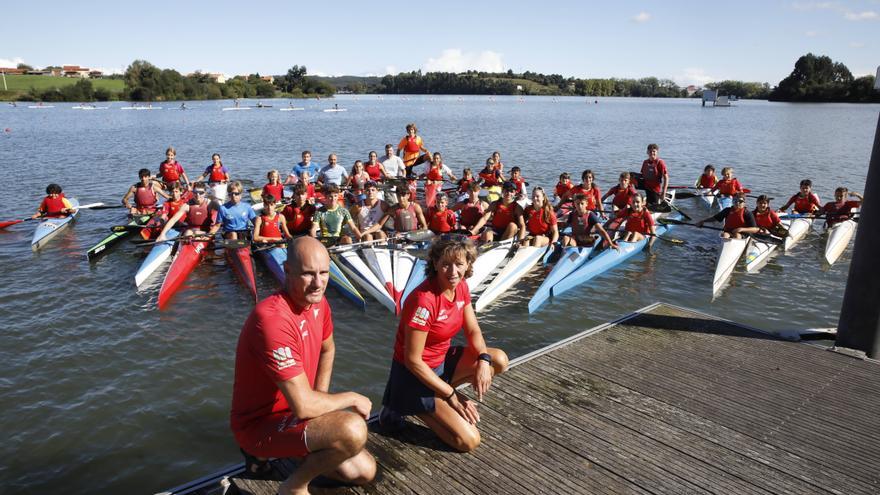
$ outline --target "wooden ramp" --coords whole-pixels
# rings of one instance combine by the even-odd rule
[[[797,494],[880,494],[880,367],[876,361],[865,361],[806,344],[787,341],[699,313],[659,304],[516,360],[508,373],[498,377],[481,407],[483,444],[472,454],[457,454],[443,447],[423,425],[412,423],[393,435],[372,432],[368,445],[380,465],[379,479],[364,488],[313,488],[313,493],[522,494],[542,493]],[[240,493],[275,495],[278,481],[254,481],[234,477],[229,480]],[[295,467],[288,461],[275,461],[280,480]]]

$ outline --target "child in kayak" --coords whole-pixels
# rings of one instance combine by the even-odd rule
[[[711,188],[710,192],[715,192],[716,190],[721,198],[731,198],[744,192],[743,188],[739,181],[733,176],[734,170],[732,167],[724,167],[722,170],[722,179],[718,180]]]
[[[263,215],[256,217],[254,223],[254,230],[253,241],[257,243],[265,243],[276,242],[291,238],[290,233],[287,228],[287,223],[282,215],[276,213],[276,198],[270,194],[264,198],[264,211]]]
[[[348,197],[350,204],[362,204],[365,198],[364,189],[365,184],[372,179],[371,178],[364,168],[363,162],[357,159],[354,163],[349,176],[347,184],[349,187]]]
[[[826,203],[818,213],[826,215],[826,227],[830,228],[833,225],[847,220],[851,218],[853,209],[860,207],[864,196],[855,192],[849,192],[846,187],[838,187],[835,191],[835,201]],[[845,200],[846,196],[857,198],[857,201],[849,200]]]
[[[181,165],[176,160],[176,151],[173,147],[169,147],[166,151],[166,160],[160,163],[157,175],[164,184],[165,188],[170,190],[172,185],[178,183],[183,177],[185,188],[191,188],[190,181]]]
[[[160,242],[166,240],[165,234],[181,220],[185,218],[185,230],[182,236],[198,236],[207,235],[216,222],[217,212],[219,204],[207,198],[207,192],[206,184],[200,182],[193,184],[192,195],[192,199],[181,206],[177,212],[165,223],[162,230],[156,240]]]
[[[790,206],[794,205],[794,212],[801,214],[812,214],[821,208],[821,204],[817,195],[812,192],[812,183],[810,179],[805,179],[800,182],[800,188],[799,192],[789,198],[789,200],[781,207],[779,211],[784,213]]]
[[[559,176],[559,180],[554,189],[554,200],[557,206],[564,200],[570,197],[570,193],[574,186],[571,182],[570,175],[568,172],[564,172]]]
[[[32,217],[34,219],[43,217],[56,218],[65,217],[75,213],[76,209],[73,208],[72,204],[64,195],[60,185],[54,183],[47,185],[46,192],[47,196],[42,200],[36,212]]]
[[[756,207],[752,212],[756,223],[759,229],[759,233],[775,235],[781,237],[785,236],[784,228],[777,213],[769,207],[770,199],[767,195],[761,195],[757,198]]]
[[[482,200],[479,195],[482,187],[476,182],[470,184],[467,194],[467,198],[462,202],[457,203],[452,209],[458,211],[460,228],[470,230],[478,223],[485,212],[489,207],[488,203]]]
[[[593,245],[594,239],[592,234],[594,231],[599,234],[607,245],[614,249],[618,249],[618,245],[611,238],[606,230],[602,227],[600,217],[588,208],[589,198],[584,194],[577,194],[572,198],[574,209],[569,215],[566,223],[568,227],[571,227],[571,234],[565,235],[562,242],[563,246],[577,246],[584,247]]]
[[[557,222],[557,218],[549,201],[542,187],[536,186],[532,192],[532,201],[531,205],[527,206],[524,211],[526,227],[533,239],[525,241],[528,245],[541,247],[558,242],[559,232]]]
[[[513,183],[516,187],[516,200],[518,201],[526,198],[527,194],[527,189],[528,184],[522,176],[520,167],[515,166],[510,169],[511,175],[509,181]]]
[[[504,172],[503,174],[504,165],[501,160],[501,156],[499,151],[494,151],[491,157],[493,161],[493,169],[496,170],[501,181],[505,181]]]
[[[707,164],[704,168],[703,172],[700,176],[695,182],[695,187],[700,188],[706,189],[710,189],[714,187],[718,180],[715,174],[715,167],[711,164]]]
[[[651,236],[648,242],[649,250],[656,239],[655,223],[651,214],[647,209],[647,204],[645,199],[640,194],[636,194],[631,200],[629,207],[621,211],[622,215],[620,217],[625,221],[622,241],[632,243],[641,241],[647,236]]]
[[[217,152],[212,155],[212,164],[208,166],[200,177],[195,182],[199,182],[207,179],[210,184],[224,183],[229,181],[229,173],[227,168],[222,164],[221,157]]]
[[[261,194],[262,200],[264,204],[267,202],[266,197],[270,195],[274,197],[278,201],[283,200],[284,183],[283,185],[280,179],[280,174],[278,170],[270,170],[267,174],[268,183],[263,186]]]
[[[233,239],[246,238],[250,232],[250,227],[256,218],[256,214],[251,205],[241,201],[243,192],[243,186],[239,181],[235,181],[228,184],[227,189],[227,196],[229,200],[220,206],[218,210],[217,222],[209,233],[213,234],[222,227],[224,239]]]
[[[290,204],[285,206],[281,213],[286,221],[286,227],[289,233],[293,236],[307,235],[311,232],[312,226],[312,220],[316,211],[315,205],[309,202],[306,181],[300,181],[294,186],[292,199]]]
[[[702,228],[703,224],[708,221],[724,221],[724,226],[720,237],[727,238],[741,238],[746,234],[757,233],[759,230],[753,214],[745,206],[746,202],[743,194],[739,194],[733,198],[733,206],[727,207],[716,214],[696,222],[697,227]]]
[[[462,202],[467,200],[469,190],[471,185],[476,182],[471,168],[468,167],[463,169],[463,177],[457,181],[457,192],[458,196],[457,198],[457,202]]]
[[[647,204],[651,207],[665,201],[669,180],[669,176],[667,166],[664,160],[659,157],[659,145],[651,143],[647,147],[647,159],[643,161],[640,172],[646,196]]]
[[[520,238],[525,237],[525,225],[522,208],[515,200],[516,186],[511,182],[503,182],[501,199],[492,202],[478,222],[470,230],[470,235],[480,234],[483,242],[492,242],[496,236],[502,241],[516,236]],[[487,224],[487,228],[480,233],[480,229]]]
[[[582,172],[582,183],[574,187],[569,193],[570,197],[580,194],[584,195],[587,199],[587,210],[592,211],[598,211],[600,215],[604,216],[604,211],[601,198],[602,197],[600,189],[594,182],[594,175],[591,169],[587,169]]]
[[[325,245],[348,244],[352,243],[352,237],[343,233],[343,227],[347,225],[354,237],[359,239],[362,235],[354,222],[350,212],[339,204],[339,189],[334,183],[328,183],[325,187],[325,206],[317,211],[314,216],[310,234],[313,238],[317,236],[319,228],[321,232],[321,240]]]
[[[443,234],[448,233],[455,229],[456,225],[456,218],[455,213],[448,209],[448,197],[442,193],[436,194],[435,207],[430,209],[428,215],[428,227],[434,234]]]
[[[612,206],[618,210],[626,208],[630,205],[631,201],[638,193],[635,188],[630,184],[631,178],[631,174],[628,172],[622,172],[619,176],[619,180],[618,184],[610,188],[601,198],[601,204],[609,197],[613,197],[612,202]]]
[[[171,198],[168,194],[164,192],[160,184],[152,179],[151,173],[149,169],[144,168],[139,170],[139,181],[130,187],[122,199],[123,206],[130,209],[130,215],[135,216],[147,215],[155,213],[158,207],[158,197],[161,196],[166,199]],[[134,205],[129,205],[129,199],[134,196]]]

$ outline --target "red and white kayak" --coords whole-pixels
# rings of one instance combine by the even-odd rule
[[[248,290],[252,295],[255,302],[258,301],[258,297],[254,270],[250,247],[240,247],[236,248],[228,247],[225,250],[225,254],[228,265],[230,266],[238,279]]]
[[[199,263],[207,256],[209,249],[210,241],[193,241],[186,243],[180,243],[178,250],[166,275],[159,292],[158,305],[160,309],[164,308],[170,300],[183,284],[186,279]]]

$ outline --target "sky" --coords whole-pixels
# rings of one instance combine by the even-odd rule
[[[23,62],[35,67],[70,64],[121,73],[136,58],[185,73],[198,70],[228,74],[283,74],[293,65],[306,66],[311,75],[382,75],[408,71],[455,71],[474,70],[554,73],[568,77],[627,78],[654,77],[670,79],[684,86],[728,79],[776,84],[790,73],[797,58],[810,52],[844,63],[856,76],[874,74],[880,64],[880,0],[850,0],[833,2],[750,0],[720,4],[716,2],[623,0],[611,2],[557,0],[540,2],[511,0],[414,2],[348,1],[309,2],[282,0],[261,3],[193,0],[129,2],[51,0],[40,2],[14,2],[4,7],[3,41],[0,45],[0,68]]]

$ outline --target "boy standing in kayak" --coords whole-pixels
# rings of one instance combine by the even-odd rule
[[[139,182],[131,186],[122,199],[123,206],[130,209],[130,214],[134,216],[147,215],[155,213],[158,207],[158,197],[161,196],[166,199],[171,198],[168,194],[164,192],[160,184],[152,179],[151,173],[149,169],[144,168],[139,170]],[[129,205],[129,199],[134,196],[134,205]]]
[[[799,214],[811,214],[820,209],[821,205],[820,201],[817,195],[812,192],[812,183],[810,179],[805,179],[800,182],[800,189],[798,193],[794,195],[781,207],[779,211],[784,213],[790,205],[794,205],[794,211]]]
[[[365,448],[368,433],[365,421],[369,416],[372,405],[368,398],[354,392],[329,393],[335,350],[331,309],[324,295],[328,283],[330,260],[326,249],[314,238],[302,237],[290,242],[284,268],[287,276],[284,289],[258,303],[244,324],[236,347],[234,379],[230,417],[230,427],[245,459],[245,470],[250,477],[267,478],[273,470],[268,458],[297,458],[302,460],[292,473],[277,489],[280,494],[307,494],[309,482],[320,475],[345,483],[359,485],[369,483],[376,475],[376,462]]]
[[[46,191],[47,196],[42,200],[36,212],[32,217],[33,219],[44,217],[55,218],[68,216],[76,212],[69,200],[65,198],[60,185],[52,183],[47,186]]]
[[[658,157],[659,151],[659,145],[651,143],[647,147],[647,152],[648,158],[644,160],[640,172],[643,178],[645,192],[648,205],[656,205],[664,201],[669,183],[669,176],[667,167],[665,161]]]

